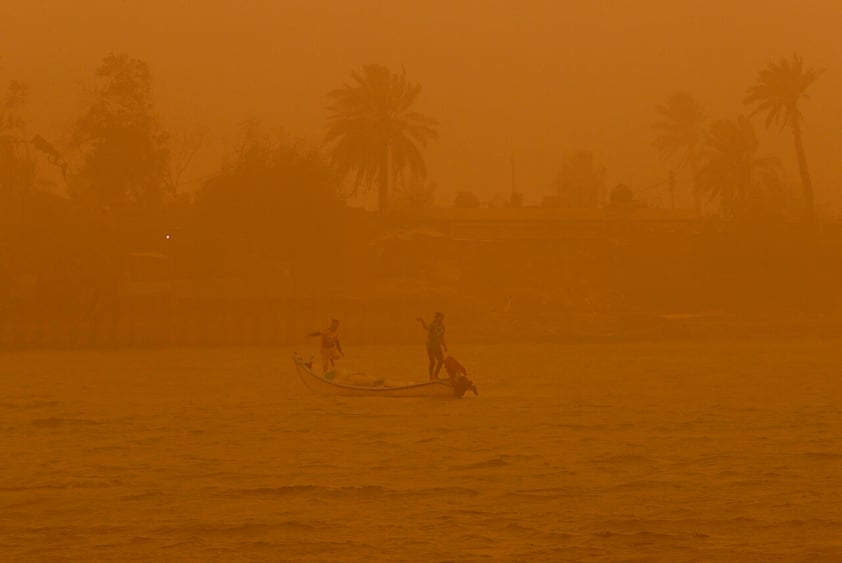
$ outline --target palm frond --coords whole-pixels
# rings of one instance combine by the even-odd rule
[[[806,91],[825,71],[810,68],[804,69],[803,58],[795,53],[791,59],[784,59],[771,63],[759,72],[755,84],[746,90],[746,95],[743,100],[745,104],[755,106],[751,114],[766,113],[766,127],[777,124],[783,128],[795,121],[800,121],[801,115],[798,109],[798,104],[801,99],[807,98]]]

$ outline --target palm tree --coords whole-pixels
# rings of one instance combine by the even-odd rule
[[[699,147],[703,140],[703,128],[707,117],[703,106],[687,93],[679,92],[669,97],[665,103],[655,107],[660,119],[653,124],[656,134],[653,144],[657,149],[667,155],[672,156],[679,152],[683,154],[682,166],[689,166],[691,171],[693,186],[693,192],[695,208],[698,214],[701,210],[701,197],[698,183],[699,163]]]
[[[709,194],[710,199],[718,198],[723,212],[726,216],[743,217],[779,205],[783,188],[781,163],[777,157],[758,155],[758,141],[750,121],[742,115],[736,121],[721,120],[712,125],[700,156],[699,183],[700,189]]]
[[[326,140],[332,161],[342,173],[355,172],[354,193],[362,186],[368,187],[377,182],[379,187],[379,208],[384,211],[388,206],[390,188],[404,179],[404,172],[408,168],[414,181],[426,178],[426,166],[421,151],[429,141],[437,139],[436,121],[414,110],[413,107],[421,91],[421,85],[407,81],[404,71],[397,75],[382,65],[365,65],[360,73],[352,72],[352,83],[327,93],[330,100]]]
[[[817,71],[811,68],[804,69],[803,59],[794,53],[791,60],[783,59],[776,63],[771,63],[759,73],[756,84],[748,89],[743,103],[755,105],[752,115],[762,112],[767,112],[766,124],[767,128],[774,123],[780,123],[783,130],[789,123],[792,130],[806,208],[807,219],[811,221],[814,217],[814,195],[804,150],[801,124],[802,116],[798,108],[798,103],[801,98],[808,99],[806,91],[822,74],[823,70]]]

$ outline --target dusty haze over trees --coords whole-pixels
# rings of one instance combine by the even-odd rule
[[[806,119],[805,144],[818,207],[840,208],[838,155],[842,153],[842,103],[837,26],[842,8],[836,1],[711,2],[629,1],[562,2],[543,0],[522,3],[482,1],[391,3],[370,0],[348,3],[337,0],[256,3],[246,9],[229,1],[204,2],[202,9],[165,2],[117,2],[93,0],[81,3],[11,4],[3,7],[4,32],[0,37],[0,79],[27,83],[30,93],[27,115],[31,128],[55,144],[64,143],[83,103],[82,87],[90,82],[93,67],[109,52],[124,53],[148,63],[154,77],[156,108],[167,130],[188,130],[196,123],[208,128],[207,141],[184,180],[184,189],[195,190],[237,140],[242,121],[251,115],[295,138],[323,138],[325,96],[365,64],[380,64],[395,71],[405,66],[409,78],[425,86],[418,110],[439,120],[442,137],[426,151],[429,178],[438,184],[437,201],[448,204],[459,191],[474,191],[484,200],[508,196],[511,189],[511,153],[517,153],[517,187],[526,202],[539,202],[550,189],[564,154],[589,148],[606,168],[606,184],[627,183],[638,195],[667,202],[663,188],[650,188],[676,168],[676,202],[679,207],[693,206],[690,175],[651,150],[653,108],[675,92],[687,92],[703,105],[713,120],[731,118],[749,111],[742,103],[743,94],[766,64],[800,54],[808,67],[828,70],[800,108]],[[765,150],[780,157],[793,181],[798,175],[791,133],[775,129],[758,131]],[[371,191],[369,205],[376,207],[376,191]]]

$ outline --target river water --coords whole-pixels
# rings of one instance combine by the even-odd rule
[[[477,383],[481,395],[458,400],[317,397],[296,380],[289,349],[252,349],[4,352],[0,361],[0,561],[31,560],[516,561],[842,561],[842,354],[839,340],[770,340],[743,342],[674,342],[625,344],[472,346],[453,350]],[[344,366],[399,379],[424,379],[426,356],[419,347],[349,347]]]

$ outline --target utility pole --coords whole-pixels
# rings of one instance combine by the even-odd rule
[[[516,192],[516,187],[515,164],[515,154],[512,150],[511,159],[511,196],[513,197]]]
[[[675,203],[674,199],[675,191],[675,178],[674,174],[672,170],[670,170],[667,179],[668,189],[670,193],[671,203],[671,209],[674,210],[675,208]]]
[[[510,207],[520,207],[522,204],[522,200],[521,195],[517,193],[516,182],[516,164],[515,153],[516,152],[512,151],[511,158],[511,190],[509,204]]]

